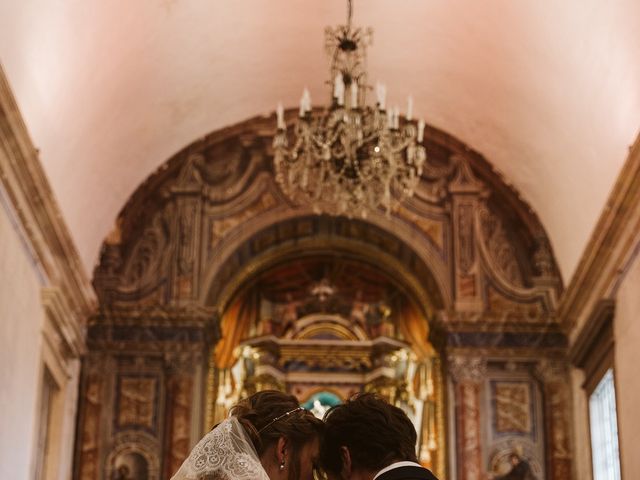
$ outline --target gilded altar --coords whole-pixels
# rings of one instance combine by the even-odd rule
[[[435,415],[443,416],[441,375],[433,375],[439,364],[435,352],[425,337],[412,339],[422,344],[416,351],[405,338],[406,324],[416,315],[401,315],[412,307],[406,308],[407,300],[392,284],[366,265],[356,265],[350,262],[330,260],[327,256],[294,263],[299,275],[291,275],[291,265],[263,274],[254,290],[245,293],[243,303],[257,295],[259,306],[255,311],[246,337],[239,342],[233,353],[234,364],[225,368],[222,358],[218,357],[209,391],[214,404],[210,412],[209,425],[216,424],[225,417],[229,408],[241,398],[263,389],[271,388],[293,393],[302,403],[311,405],[319,417],[330,407],[317,399],[330,395],[339,403],[359,392],[376,392],[406,412],[418,432],[420,460],[431,469],[445,446],[444,430]],[[318,282],[309,282],[315,272],[323,272],[323,276]],[[335,284],[327,275],[335,278]]]

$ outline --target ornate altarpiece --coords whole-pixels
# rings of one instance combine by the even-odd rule
[[[302,388],[286,377],[286,365],[300,364],[301,333],[314,322],[268,333],[264,315],[246,315],[238,302],[264,274],[302,259],[340,259],[377,269],[414,309],[413,334],[398,335],[402,322],[359,336],[348,315],[318,311],[309,313],[321,323],[333,321],[333,334],[352,335],[370,349],[359,353],[369,374],[376,361],[392,370],[389,358],[425,354],[419,345],[431,347],[430,366],[436,392],[431,394],[439,438],[430,464],[441,477],[472,480],[505,470],[508,454],[516,452],[541,479],[572,478],[569,389],[565,360],[566,340],[555,319],[555,305],[561,282],[547,237],[534,213],[481,156],[444,133],[427,127],[424,140],[429,158],[416,195],[387,217],[383,212],[370,215],[366,220],[315,216],[309,207],[291,205],[275,185],[271,163],[272,118],[260,117],[217,132],[194,143],[165,163],[141,185],[122,210],[112,234],[105,240],[93,280],[101,305],[88,324],[88,353],[83,363],[76,455],[75,478],[108,480],[132,471],[139,478],[168,478],[219,412],[215,411],[242,388],[251,389],[251,383],[222,380],[246,353],[275,357],[259,365],[263,374],[271,361],[273,380],[283,388]],[[363,382],[384,392],[388,379],[399,380],[403,375],[388,373]],[[326,368],[316,351],[303,351],[308,370]],[[350,360],[335,369],[361,369]],[[294,323],[311,318],[298,315]],[[351,309],[358,298],[350,296]]]
[[[442,377],[439,358],[428,340],[428,325],[420,311],[394,281],[374,266],[351,259],[344,255],[308,253],[301,258],[287,261],[258,275],[234,301],[233,314],[223,319],[223,333],[233,324],[233,330],[243,329],[238,336],[243,339],[233,351],[225,349],[226,339],[220,342],[221,349],[216,354],[211,385],[216,400],[209,413],[208,424],[215,424],[225,417],[230,407],[243,397],[265,388],[274,388],[293,393],[304,403],[312,404],[319,416],[328,407],[313,398],[328,396],[344,401],[360,391],[374,391],[404,410],[412,420],[419,435],[419,449],[422,462],[432,467],[438,461],[437,452],[443,453],[445,443]]]

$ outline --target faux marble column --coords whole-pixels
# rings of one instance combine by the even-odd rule
[[[560,361],[541,360],[536,367],[536,373],[543,383],[545,420],[546,444],[546,451],[549,480],[569,480],[573,478],[572,466],[573,458],[570,439],[571,432],[570,425],[571,413],[570,382],[566,366]]]
[[[481,439],[480,406],[482,383],[486,375],[486,364],[483,358],[478,357],[450,356],[448,360],[448,369],[454,384],[455,399],[457,451],[456,455],[459,480],[481,480],[483,471],[482,464]]]
[[[166,447],[165,460],[166,478],[170,478],[178,469],[189,453],[190,447],[190,439],[192,407],[193,377],[183,374],[176,374],[169,377],[167,388],[167,429],[166,436],[167,440]]]

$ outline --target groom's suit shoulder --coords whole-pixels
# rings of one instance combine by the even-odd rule
[[[439,480],[428,469],[417,466],[403,466],[387,471],[375,479],[377,480]]]

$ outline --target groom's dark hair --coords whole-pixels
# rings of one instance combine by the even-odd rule
[[[325,415],[325,432],[320,451],[320,461],[325,471],[338,475],[343,467],[341,450],[343,446],[348,448],[351,460],[351,469],[376,472],[396,461],[417,461],[415,450],[417,439],[416,431],[411,421],[401,409],[388,403],[376,394],[364,393],[355,396],[345,403],[331,408]]]

